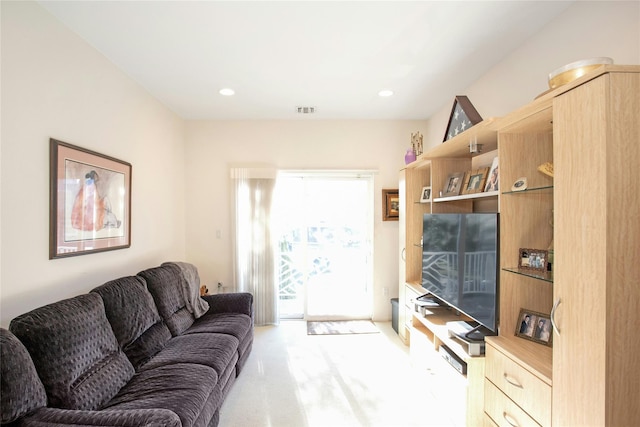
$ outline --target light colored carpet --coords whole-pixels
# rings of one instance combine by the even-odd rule
[[[390,322],[375,323],[381,333],[373,334],[331,335],[319,337],[307,335],[306,321],[283,321],[279,326],[256,327],[253,350],[220,410],[220,427],[359,427],[465,426],[464,387],[465,380],[436,353],[427,360],[420,360],[412,364],[408,349],[393,330]]]
[[[307,335],[324,335],[347,334],[360,334],[379,333],[378,329],[372,321],[368,320],[350,320],[346,321],[307,321]]]

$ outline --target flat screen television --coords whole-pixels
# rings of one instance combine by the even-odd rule
[[[496,335],[498,330],[499,294],[499,213],[462,213],[460,214],[424,214],[423,229],[422,287],[438,300],[466,315],[477,322],[466,338],[481,339],[486,335]]]

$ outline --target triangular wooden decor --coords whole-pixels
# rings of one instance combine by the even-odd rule
[[[443,141],[444,142],[463,132],[483,120],[466,96],[456,96],[454,102],[449,120]]]

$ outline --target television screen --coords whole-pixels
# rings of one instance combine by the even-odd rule
[[[467,315],[494,334],[497,334],[498,298],[499,217],[497,213],[465,213],[463,214],[425,214],[423,220],[423,242],[422,287],[427,291],[448,305]]]

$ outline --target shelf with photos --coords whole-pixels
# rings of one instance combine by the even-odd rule
[[[483,167],[465,172],[457,172],[449,174],[445,182],[444,188],[439,193],[439,197],[433,199],[434,203],[463,200],[489,198],[498,198],[500,193],[498,188],[499,184],[498,161],[498,157],[494,157],[490,167]]]

